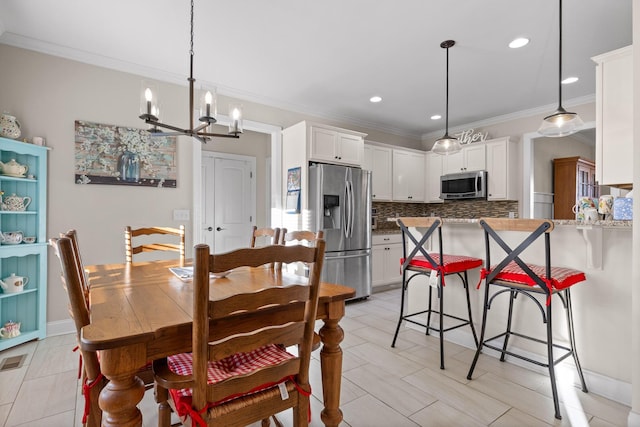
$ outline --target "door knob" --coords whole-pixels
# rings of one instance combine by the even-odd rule
[[[207,231],[213,231],[213,228],[210,226],[205,229]]]
[[[220,231],[225,230],[223,228],[219,227],[218,228],[217,226],[216,231]]]

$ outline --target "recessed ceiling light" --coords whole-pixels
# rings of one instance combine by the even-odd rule
[[[437,114],[435,115],[434,115],[430,117],[432,121],[433,120],[438,120],[442,118],[442,116],[438,114]]]
[[[520,48],[527,45],[529,43],[529,39],[528,38],[520,37],[522,38],[517,38],[510,42],[508,46],[511,48],[515,49],[516,48]]]
[[[562,84],[571,84],[576,82],[580,79],[577,77],[569,77],[561,81]]]
[[[370,98],[370,102],[373,103],[378,103],[382,101],[382,97],[378,96],[373,96]]]

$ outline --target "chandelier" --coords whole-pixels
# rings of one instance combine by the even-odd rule
[[[558,107],[556,111],[550,115],[545,117],[538,131],[542,135],[548,137],[561,137],[569,135],[579,131],[583,124],[583,122],[577,113],[567,112],[562,106],[562,17],[562,0],[559,0],[559,53],[558,88]]]
[[[238,138],[243,131],[242,116],[242,105],[230,103],[230,119],[228,134],[211,132],[211,126],[217,122],[216,116],[217,114],[215,89],[203,90],[200,99],[200,114],[198,126],[194,125],[194,87],[193,68],[194,52],[193,48],[194,28],[194,4],[192,0],[190,18],[190,48],[189,52],[190,60],[189,91],[189,128],[186,129],[160,122],[159,117],[158,91],[157,84],[147,81],[142,82],[140,110],[140,118],[150,125],[149,132],[154,136],[166,136],[183,135],[190,136],[204,143],[215,137],[230,138]],[[169,129],[169,131],[164,131],[157,128]]]
[[[446,100],[445,123],[446,123],[445,134],[442,138],[438,139],[434,144],[431,150],[435,153],[441,155],[446,155],[455,153],[461,151],[462,148],[457,138],[453,137],[448,134],[448,122],[449,100],[449,49],[455,45],[455,41],[451,40],[445,40],[440,45],[441,48],[446,49]]]

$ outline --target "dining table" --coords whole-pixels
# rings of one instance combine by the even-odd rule
[[[151,361],[172,355],[191,351],[193,291],[192,282],[171,272],[168,268],[180,266],[178,260],[167,260],[118,264],[91,265],[86,268],[90,285],[90,324],[81,329],[80,345],[85,351],[99,351],[101,372],[109,381],[100,393],[99,402],[103,426],[142,426],[142,414],[136,405],[142,400],[145,390],[143,382],[136,376],[136,372]],[[339,323],[345,313],[345,301],[355,296],[354,289],[346,286],[320,282],[317,318],[323,322],[318,332],[322,343],[320,358],[324,408],[320,415],[325,426],[338,426],[343,418],[339,406],[342,369],[342,350],[339,346],[345,335]],[[237,293],[247,292],[270,286],[284,286],[307,281],[303,277],[278,269],[264,267],[248,268],[235,269],[223,278],[211,277],[210,293],[213,300]]]

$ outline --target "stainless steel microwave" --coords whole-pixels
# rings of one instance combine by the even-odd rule
[[[465,172],[442,175],[440,181],[441,194],[440,198],[444,200],[477,199],[486,199],[487,195],[487,171],[473,171],[471,172]]]

